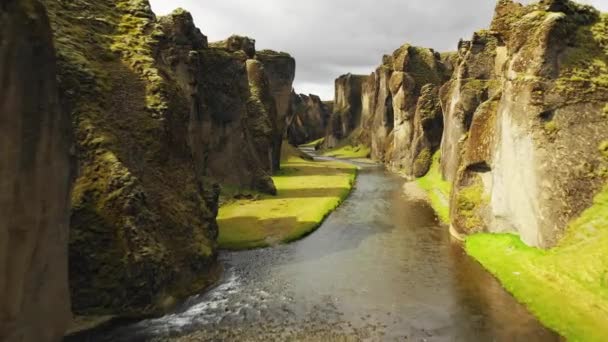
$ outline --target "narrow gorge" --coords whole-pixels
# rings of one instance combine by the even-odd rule
[[[608,339],[608,13],[570,0],[543,0],[521,4],[512,0],[498,0],[490,26],[454,43],[455,52],[442,52],[408,43],[377,59],[379,64],[370,75],[345,74],[335,79],[333,99],[299,93],[295,54],[259,48],[256,39],[237,34],[212,42],[195,24],[196,16],[181,8],[162,16],[154,14],[149,0],[3,0],[0,4],[0,176],[0,341],[373,341],[396,340],[435,341],[604,341]]]

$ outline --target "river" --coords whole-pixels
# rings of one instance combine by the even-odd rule
[[[220,261],[225,267],[224,277],[214,289],[190,299],[172,314],[160,318],[145,320],[81,338],[88,341],[221,341],[301,341],[560,341],[560,337],[542,326],[531,314],[500,286],[498,282],[477,263],[466,255],[460,245],[452,240],[445,226],[440,225],[430,205],[403,191],[404,180],[378,166],[361,164],[362,168],[351,196],[313,234],[295,243],[265,249],[240,252],[220,252]]]

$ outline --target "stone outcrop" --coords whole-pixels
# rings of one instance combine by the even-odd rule
[[[296,146],[322,138],[325,134],[332,109],[331,103],[325,103],[316,95],[312,95],[296,94],[294,91],[291,95],[291,114],[287,117],[286,130],[287,141],[292,145]]]
[[[269,86],[269,90],[276,107],[276,124],[273,135],[273,145],[272,166],[273,172],[280,168],[280,164],[282,145],[286,129],[286,122],[291,110],[291,96],[296,66],[295,60],[287,53],[276,52],[271,50],[263,50],[256,53],[256,59],[262,63]]]
[[[507,0],[498,3],[491,30],[476,33],[471,41],[460,43],[460,65],[444,90],[445,130],[442,149],[442,167],[445,178],[454,182],[451,204],[452,224],[458,232],[467,234],[478,231],[516,232],[527,244],[544,247],[554,246],[562,235],[566,225],[592,203],[592,197],[606,182],[608,162],[600,153],[601,147],[608,137],[608,123],[604,109],[608,99],[608,43],[608,18],[590,7],[564,0],[546,1],[526,6]]]
[[[50,25],[44,8],[38,1],[7,0],[0,7],[0,108],[0,147],[1,151],[0,163],[0,341],[59,341],[71,319],[68,286],[68,242],[70,178],[74,171],[69,153],[71,142],[69,114],[60,107],[56,77],[56,62]]]
[[[72,196],[71,229],[69,247],[71,295],[75,314],[138,314],[164,311],[178,300],[211,284],[217,273],[215,268],[219,183],[251,188],[272,194],[277,191],[270,177],[277,165],[276,138],[279,128],[279,111],[285,111],[285,88],[291,89],[295,65],[292,58],[285,54],[256,59],[255,42],[250,38],[234,36],[223,42],[211,44],[194,24],[191,14],[180,9],[167,16],[156,18],[146,0],[96,1],[75,1],[45,0],[55,35],[59,64],[60,96],[72,118],[80,167]]]
[[[348,137],[361,125],[362,103],[362,87],[368,76],[347,74],[339,77],[335,82],[335,95],[333,112],[330,118],[324,143],[324,147],[329,148],[333,148],[342,140]]]
[[[343,76],[336,81],[336,113],[332,116],[326,139],[326,147],[332,147],[338,144],[340,140],[348,138],[352,144],[364,144],[371,147],[373,159],[384,162],[390,168],[410,176],[420,176],[425,174],[430,167],[432,154],[439,148],[443,127],[442,111],[439,100],[439,88],[449,77],[452,64],[446,65],[448,59],[430,49],[416,47],[406,44],[399,48],[391,55],[384,56],[382,64],[370,76],[354,78],[351,74]]]

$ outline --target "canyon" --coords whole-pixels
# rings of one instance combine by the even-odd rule
[[[588,6],[565,0],[543,0],[525,6],[511,0],[498,0],[491,26],[458,43],[454,53],[405,44],[385,57],[370,75],[347,74],[336,78],[333,102],[295,92],[296,61],[289,53],[256,49],[255,39],[237,35],[210,43],[187,10],[179,9],[165,16],[155,16],[147,0],[6,0],[0,7],[0,137],[2,147],[0,212],[0,341],[56,341],[62,338],[76,315],[77,330],[81,319],[161,317],[226,279],[222,270],[219,213],[223,205],[239,206],[264,201],[322,197],[319,193],[335,191],[327,207],[332,209],[352,191],[355,168],[363,175],[347,205],[394,218],[388,225],[405,245],[414,243],[408,239],[433,239],[413,229],[425,225],[452,235],[521,302],[529,306],[542,323],[567,338],[588,340],[590,336],[608,336],[601,313],[607,313],[605,276],[608,254],[605,244],[608,225],[608,15]],[[372,161],[428,190],[428,199],[442,221],[414,199],[398,200],[403,182],[368,167]],[[360,216],[359,245],[331,249],[319,237],[311,236],[327,255],[341,255],[338,267],[349,268],[341,250],[352,248],[367,254],[374,250],[364,244],[367,230],[379,223]],[[289,189],[303,170],[317,179],[328,176],[329,189]],[[321,156],[343,148],[363,151],[367,161],[351,161]],[[464,291],[467,305],[477,300],[477,292],[506,304],[515,301],[505,292]],[[495,287],[495,279],[458,257],[455,265],[471,272],[473,278]],[[309,243],[295,246],[295,260],[314,258],[317,251]],[[338,229],[340,219],[355,227],[358,223],[339,213],[330,217],[322,229]],[[252,264],[276,265],[274,256],[252,251]],[[420,253],[454,248],[443,235],[438,244],[425,244]],[[556,336],[534,323],[528,330],[552,341]],[[299,220],[298,216],[265,221],[271,231],[280,223]],[[376,208],[368,197],[384,202],[390,195],[391,210]],[[312,157],[290,147],[312,143]],[[323,212],[315,222],[305,222],[309,230],[318,227],[329,213]],[[400,272],[412,265],[401,261],[387,271]],[[552,316],[564,305],[576,316]],[[550,283],[545,300],[534,302],[543,286]],[[438,282],[449,284],[456,273],[444,272]],[[288,279],[280,265],[271,267],[281,281]],[[226,258],[247,268],[235,251]],[[525,279],[527,262],[539,276]],[[311,271],[294,264],[298,279]],[[386,242],[383,246],[398,254],[396,245]],[[373,184],[383,187],[382,196],[373,191]],[[407,208],[407,218],[399,215],[399,206]],[[564,302],[551,301],[562,291]],[[522,290],[528,279],[534,288]],[[342,244],[350,239],[341,231]],[[291,206],[294,212],[310,208]],[[370,276],[375,268],[365,263]],[[577,292],[583,304],[573,301]],[[289,297],[282,287],[276,292]]]

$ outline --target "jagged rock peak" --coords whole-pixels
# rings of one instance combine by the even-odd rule
[[[255,41],[256,40],[245,36],[233,35],[225,40],[211,43],[208,45],[211,47],[224,49],[231,52],[243,51],[249,58],[253,58],[256,54]]]
[[[163,31],[168,37],[173,42],[177,45],[187,45],[192,44],[193,49],[208,48],[208,41],[206,36],[195,25],[191,13],[181,8],[178,8],[168,15],[159,18],[159,24],[163,27]]]

